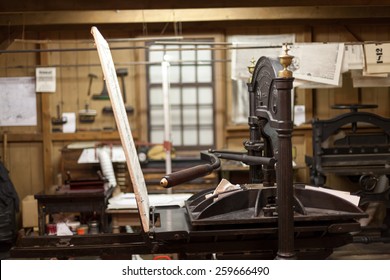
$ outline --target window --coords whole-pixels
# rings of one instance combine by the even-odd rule
[[[176,148],[191,148],[202,149],[209,148],[214,146],[214,104],[213,59],[212,46],[207,44],[203,39],[199,44],[194,41],[186,43],[159,44],[155,43],[150,43],[147,53],[147,60],[149,63],[147,67],[147,73],[149,120],[148,124],[149,140],[152,143],[163,143],[164,139],[164,117],[162,83],[162,72],[161,63],[165,55],[170,64],[169,71],[170,88],[169,92],[171,123],[171,133],[173,146]]]

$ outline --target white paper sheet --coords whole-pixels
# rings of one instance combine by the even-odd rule
[[[295,43],[295,34],[279,34],[277,35],[244,35],[230,36],[227,40],[233,44],[231,68],[231,78],[235,80],[238,79],[244,79],[245,81],[251,76],[247,68],[250,64],[251,59],[254,58],[256,62],[261,56],[265,56],[273,58],[277,58],[281,54],[282,50],[281,46],[285,43]]]
[[[35,88],[35,77],[14,77],[12,78],[0,78],[0,126],[37,126],[37,121],[36,95]]]
[[[193,195],[189,193],[182,193],[178,194],[149,194],[149,202],[151,206],[176,206],[183,207],[185,201]],[[134,193],[122,193],[118,195],[109,199],[107,209],[137,209],[137,205]]]
[[[299,43],[291,46],[289,54],[294,56],[293,62],[290,67],[293,72],[293,76],[299,79],[333,85],[339,85],[344,51],[344,43]]]
[[[343,73],[348,71],[351,70],[363,69],[364,67],[364,60],[363,45],[361,44],[351,45],[353,44],[346,44],[344,48],[344,54],[342,70]]]
[[[38,67],[40,68],[36,68],[36,92],[55,92],[56,90],[56,68],[54,67]]]
[[[365,66],[365,71],[368,73],[390,73],[390,43],[368,43],[364,44]]]
[[[361,70],[351,70],[351,75],[353,83],[353,87],[355,88],[372,87],[390,87],[390,78],[386,74],[383,78],[383,76],[374,76],[374,74],[367,76],[369,75],[363,75]]]
[[[294,125],[298,126],[304,123],[305,123],[306,119],[305,118],[305,105],[295,105],[294,108]]]
[[[103,149],[107,149],[110,156],[112,162],[126,162],[126,158],[122,146],[105,146],[103,147],[93,148],[89,148],[83,149],[83,150],[78,160],[78,164],[93,163],[98,163],[99,161],[97,157],[97,154]]]
[[[346,200],[357,206],[359,205],[360,197],[356,195],[351,195],[349,192],[336,190],[323,188],[322,187],[318,187],[306,185],[305,188],[307,189],[324,192],[337,196]]]

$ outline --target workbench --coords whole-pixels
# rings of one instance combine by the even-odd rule
[[[48,191],[44,191],[36,194],[33,196],[37,199],[38,205],[38,219],[39,235],[45,235],[46,215],[57,213],[64,213],[68,212],[72,213],[76,212],[85,213],[96,213],[100,218],[101,231],[108,232],[108,220],[105,211],[107,206],[108,200],[111,196],[114,188],[108,188],[107,190],[101,189],[70,190],[67,186],[63,186],[59,188],[55,186]]]
[[[139,213],[137,209],[106,209],[106,214],[111,216],[112,220],[111,219],[112,229],[112,233],[120,233],[120,227],[123,226],[137,226],[137,227],[141,226],[139,215]]]

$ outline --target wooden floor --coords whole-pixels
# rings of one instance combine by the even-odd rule
[[[358,243],[352,243],[335,249],[334,252],[328,259],[333,260],[390,260],[390,243],[385,243],[379,242],[377,243],[364,244]]]

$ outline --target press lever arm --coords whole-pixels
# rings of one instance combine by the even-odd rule
[[[214,170],[220,167],[220,160],[214,155],[209,153],[201,152],[201,159],[211,163],[196,166],[169,174],[163,177],[160,181],[160,185],[165,188],[169,188],[192,180],[209,174]]]

